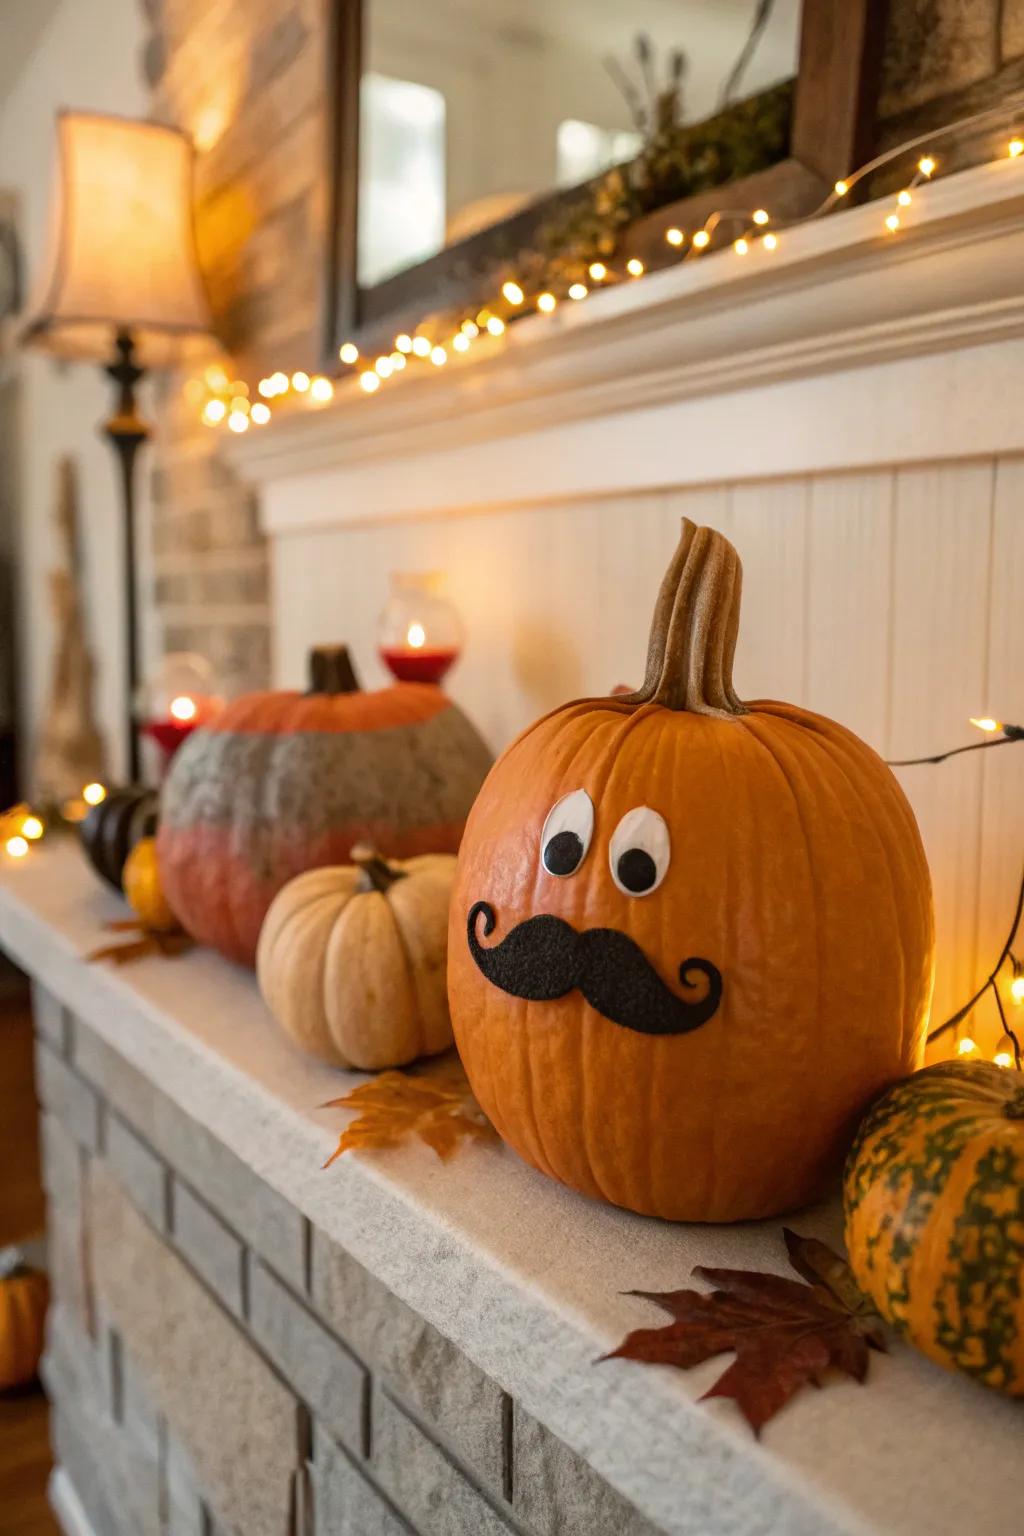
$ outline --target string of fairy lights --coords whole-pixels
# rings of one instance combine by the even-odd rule
[[[648,267],[634,255],[617,264],[612,259],[591,261],[581,276],[557,289],[553,284],[529,290],[524,277],[506,276],[492,300],[470,312],[431,317],[415,329],[398,332],[388,346],[365,356],[355,341],[344,341],[339,350],[340,378],[354,378],[367,396],[375,396],[387,382],[397,380],[408,368],[443,369],[453,357],[466,355],[480,338],[500,338],[515,320],[531,314],[550,317],[563,304],[577,305],[607,287],[644,278]],[[888,236],[898,237],[919,186],[936,178],[941,166],[935,150],[945,138],[1004,119],[1014,109],[1006,102],[895,145],[837,182],[818,207],[802,217],[778,222],[766,208],[715,210],[691,232],[672,224],[664,230],[665,250],[656,270],[730,249],[736,259],[778,250],[786,233],[825,216],[841,205],[868,176],[911,155],[917,156],[911,176],[897,193],[878,199],[881,225]],[[232,377],[222,364],[215,363],[186,385],[186,397],[198,406],[203,424],[240,434],[270,422],[279,402],[316,408],[328,405],[335,395],[335,381],[326,375],[278,369],[262,377],[253,389],[246,381]],[[1010,138],[999,158],[1019,162],[1024,170],[1024,130]]]
[[[992,1058],[998,1067],[1024,1070],[1021,1041],[1024,1025],[1012,1022],[1001,990],[1008,966],[1010,971],[1008,998],[1015,1009],[1024,1009],[1024,961],[1014,952],[1024,917],[1024,874],[1022,876],[1008,937],[989,975],[966,1003],[927,1035],[929,1045],[955,1030],[957,1055],[969,1059],[980,1059],[981,1052],[974,1038],[959,1030],[985,996],[991,992],[1003,1032]],[[69,828],[82,820],[90,808],[106,799],[107,787],[96,781],[83,786],[79,794],[51,809],[36,808],[24,802],[0,814],[0,846],[7,861],[16,864],[25,860],[51,829]],[[889,760],[889,767],[900,768],[940,764],[964,753],[1024,742],[1024,726],[1005,724],[990,717],[972,717],[970,723],[984,733],[985,738],[936,754],[909,759]]]

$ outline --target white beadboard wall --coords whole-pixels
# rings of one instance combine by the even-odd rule
[[[1015,457],[666,491],[626,497],[436,516],[370,526],[298,531],[274,540],[274,578],[278,595],[277,669],[281,682],[299,683],[310,643],[347,639],[368,686],[385,680],[375,653],[376,624],[392,571],[441,568],[467,624],[468,646],[449,688],[497,749],[540,713],[572,697],[640,680],[652,603],[683,515],[725,531],[744,559],[745,586],[736,678],[742,696],[789,699],[832,716],[854,729],[886,757],[912,756],[973,740],[969,715],[1024,719],[1024,458]],[[938,925],[938,970],[934,1019],[943,1018],[967,997],[991,966],[1005,938],[1020,873],[1024,748],[1008,747],[898,773],[920,821],[933,873]],[[971,1033],[991,1051],[998,1036],[994,1006],[975,1015]]]

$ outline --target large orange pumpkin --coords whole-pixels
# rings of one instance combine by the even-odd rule
[[[311,692],[261,692],[239,698],[204,728],[193,733],[176,754],[163,787],[157,850],[164,893],[179,921],[194,938],[245,964],[253,964],[261,925],[274,896],[291,879],[311,868],[347,863],[353,844],[367,841],[389,858],[457,850],[468,810],[491,762],[489,751],[469,721],[439,687],[404,683],[374,692],[360,692],[345,649],[314,651]]]
[[[449,994],[456,1041],[475,1094],[500,1133],[527,1161],[577,1190],[644,1213],[680,1220],[726,1221],[777,1214],[820,1196],[839,1167],[863,1107],[874,1093],[915,1066],[921,1051],[932,984],[933,926],[929,876],[915,819],[894,777],[876,754],[844,727],[789,704],[739,702],[730,679],[739,618],[741,567],[735,551],[722,536],[684,521],[682,539],[658,596],[644,685],[636,694],[569,703],[529,728],[495,764],[473,808],[460,852],[450,920]]]

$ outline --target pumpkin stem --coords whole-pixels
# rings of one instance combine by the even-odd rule
[[[318,646],[311,651],[309,660],[310,676],[310,694],[340,694],[360,691],[360,685],[354,670],[347,645],[332,646]]]
[[[722,534],[683,518],[681,538],[660,589],[651,628],[643,687],[622,702],[635,704],[656,703],[663,707],[728,718],[746,712],[732,685],[732,667],[738,631],[742,570],[737,552]]]
[[[369,844],[356,844],[351,848],[350,855],[352,863],[359,867],[363,875],[363,890],[375,890],[383,894],[397,881],[406,877],[407,872],[390,866]]]

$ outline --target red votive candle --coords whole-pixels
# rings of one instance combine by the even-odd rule
[[[392,674],[398,681],[438,684],[448,672],[458,656],[458,649],[454,647],[420,647],[380,646],[379,655]]]

